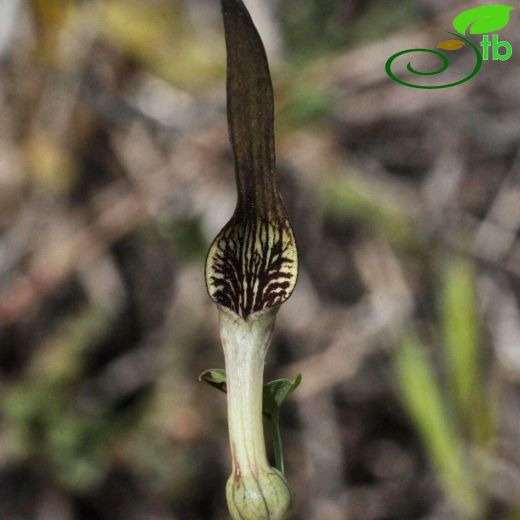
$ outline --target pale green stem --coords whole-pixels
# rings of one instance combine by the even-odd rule
[[[269,465],[266,454],[262,417],[262,403],[263,375],[265,358],[273,332],[276,310],[272,310],[257,316],[253,315],[245,320],[225,308],[219,307],[221,337],[225,356],[227,384],[228,421],[233,470],[226,487],[226,496],[230,513],[233,520],[284,520],[290,517],[292,506],[292,494],[282,473]]]
[[[233,472],[235,476],[254,474],[269,468],[266,453],[262,417],[262,399],[263,377],[265,358],[272,336],[275,318],[274,313],[268,313],[257,319],[244,320],[221,309],[220,316],[220,329],[226,364],[229,433],[233,462]]]

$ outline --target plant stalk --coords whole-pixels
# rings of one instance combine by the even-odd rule
[[[271,310],[244,320],[223,307],[219,307],[220,329],[226,364],[229,437],[232,456],[232,473],[227,483],[226,494],[229,509],[233,520],[284,520],[288,518],[292,509],[292,493],[282,473],[269,465],[266,453],[264,437],[262,407],[263,377],[265,358],[273,333],[276,310]]]
[[[220,312],[220,330],[225,357],[227,380],[227,391],[229,434],[232,453],[233,471],[236,477],[253,474],[269,467],[266,454],[262,417],[262,398],[264,363],[273,332],[275,317],[273,313],[268,313],[255,320],[244,320],[224,310]]]

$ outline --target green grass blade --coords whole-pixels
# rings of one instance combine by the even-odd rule
[[[475,276],[471,264],[463,260],[455,260],[448,265],[444,273],[443,287],[440,305],[442,318],[441,323],[443,338],[444,356],[453,400],[462,419],[463,424],[467,427],[475,441],[481,443],[485,442],[491,434],[491,419],[485,408],[485,397],[487,390],[487,385],[481,372],[480,345],[479,338],[480,334],[475,289]]]
[[[395,352],[395,368],[401,396],[424,446],[444,488],[454,504],[465,517],[472,518],[477,516],[480,510],[479,500],[471,474],[466,465],[462,441],[449,414],[432,367],[425,354],[424,348],[416,337],[407,337]]]

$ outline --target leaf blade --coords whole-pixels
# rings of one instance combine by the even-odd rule
[[[289,395],[298,387],[301,382],[302,377],[299,373],[293,380],[285,379],[279,379],[271,381],[265,384],[263,390],[263,403],[264,413],[271,417],[278,415],[282,404]]]
[[[396,350],[394,360],[395,371],[402,400],[416,428],[441,482],[455,505],[465,514],[473,518],[481,509],[480,500],[464,455],[462,439],[457,430],[450,414],[434,370],[427,357],[424,346],[416,336],[411,335],[403,340]]]
[[[227,392],[226,379],[226,373],[225,369],[207,369],[200,374],[198,378],[198,382],[203,382],[225,393]]]

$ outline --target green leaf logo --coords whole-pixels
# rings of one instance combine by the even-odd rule
[[[455,30],[462,34],[466,34],[469,27],[469,34],[482,34],[496,31],[504,27],[508,24],[510,17],[510,13],[514,8],[508,5],[490,5],[471,8],[460,13],[454,18],[453,25]]]

